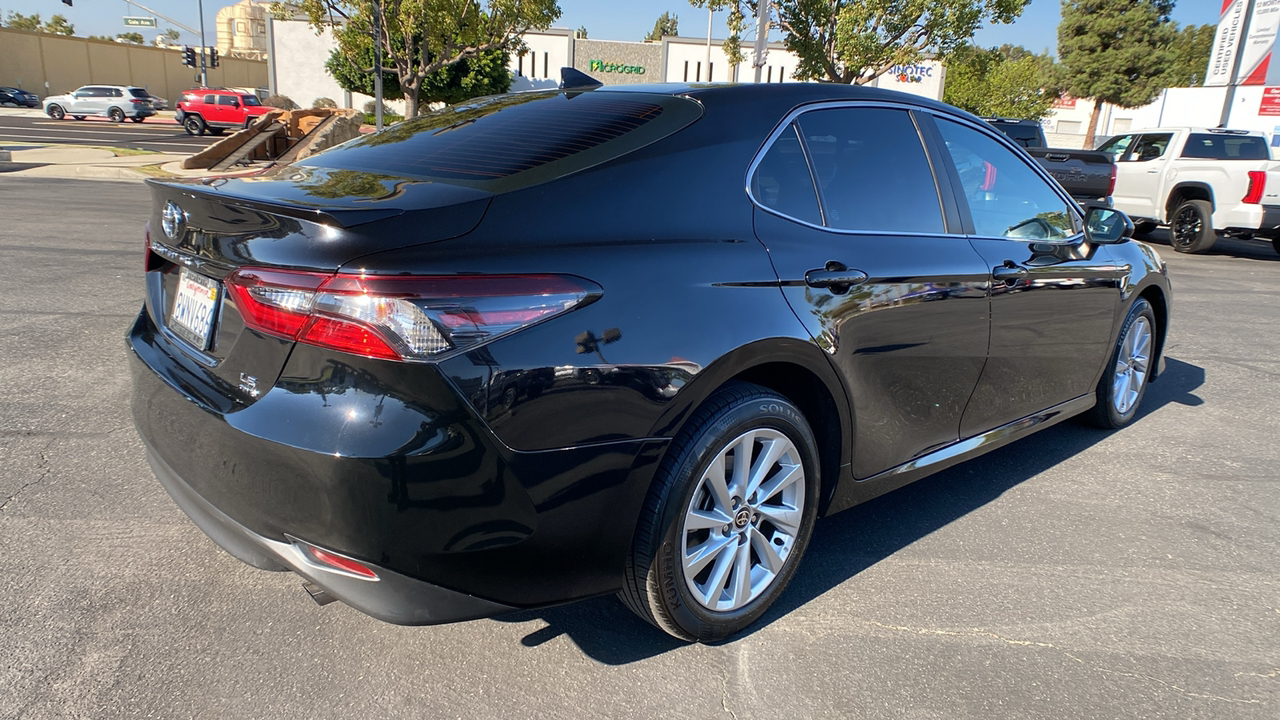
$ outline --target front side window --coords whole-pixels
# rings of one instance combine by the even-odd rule
[[[945,227],[935,182],[922,141],[909,113],[904,110],[884,108],[833,108],[803,113],[796,121],[811,162],[813,178],[817,183],[827,226],[847,230],[916,233],[944,233]]]
[[[1134,145],[1130,155],[1129,160],[1137,162],[1144,162],[1157,159],[1164,155],[1172,139],[1172,133],[1159,133],[1155,134],[1143,134]]]
[[[808,164],[793,123],[776,140],[758,164],[751,183],[753,197],[762,205],[783,215],[812,224],[822,224],[817,198]]]
[[[235,106],[238,102],[236,97],[232,96],[217,96],[217,101],[219,105],[226,106]]]
[[[1034,240],[1063,239],[1075,234],[1071,209],[1051,185],[1009,149],[992,138],[965,125],[940,118],[937,124],[960,179],[961,187],[971,213],[976,235]]]
[[[1133,135],[1122,135],[1111,138],[1098,147],[1098,151],[1105,152],[1111,155],[1113,161],[1119,162],[1126,153],[1135,136]]]
[[[247,107],[261,106],[261,104],[257,97],[252,95],[242,95],[241,100],[242,104]]]

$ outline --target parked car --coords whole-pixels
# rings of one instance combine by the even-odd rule
[[[1114,205],[1134,217],[1139,234],[1151,232],[1158,225],[1169,225],[1171,246],[1179,252],[1198,253],[1211,249],[1219,232],[1236,237],[1268,239],[1280,253],[1280,183],[1265,135],[1261,132],[1218,128],[1167,127],[1117,135],[1100,144],[1099,149],[1115,158],[1118,170]]]
[[[167,99],[148,93],[148,96],[152,103],[153,108],[158,112],[163,111],[168,109],[168,103]]]
[[[262,175],[211,180],[153,180],[145,266],[145,304],[130,331],[133,418],[157,478],[192,520],[232,555],[258,568],[295,571],[318,600],[337,599],[386,622],[432,625],[614,593],[645,620],[685,641],[722,639],[756,621],[784,590],[810,541],[814,521],[1081,413],[1107,429],[1130,424],[1162,360],[1170,293],[1165,266],[1151,248],[1127,239],[1133,227],[1117,210],[1081,207],[1016,145],[976,117],[917,96],[863,87],[792,84],[583,87],[489,97],[404,122]]]
[[[1049,148],[1042,126],[1034,120],[990,117],[984,119],[1011,138],[1031,155],[1079,202],[1085,206],[1096,204],[1109,205],[1116,180],[1116,164],[1110,155],[1096,151],[1061,148]]]
[[[20,107],[32,108],[36,108],[40,107],[40,100],[36,94],[17,88],[5,86],[0,86],[0,106],[13,105]]]
[[[92,85],[82,87],[69,94],[49,96],[44,99],[44,111],[54,120],[61,120],[69,115],[79,121],[88,116],[106,116],[113,122],[123,122],[126,118],[138,124],[155,114],[148,92],[141,87]]]
[[[257,117],[274,109],[262,105],[256,95],[223,88],[197,88],[184,92],[175,109],[175,116],[189,135],[199,136],[207,132],[219,136],[227,129],[239,129],[248,127]]]

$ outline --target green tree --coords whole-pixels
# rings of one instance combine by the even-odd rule
[[[663,36],[678,36],[678,16],[665,12],[656,19],[653,29],[644,37],[644,40],[653,42],[660,41]]]
[[[74,35],[74,26],[68,22],[66,18],[60,14],[56,14],[43,26],[42,31],[46,33],[59,35],[70,36]]]
[[[944,56],[964,45],[983,24],[1008,24],[1019,16],[1030,0],[772,0],[771,22],[782,31],[784,44],[800,61],[794,75],[795,79],[868,84],[895,65],[919,62],[927,53]],[[753,0],[689,0],[693,6],[729,10],[730,37],[724,45],[731,62],[742,62],[741,35],[748,17],[753,17],[758,4]]]
[[[1202,86],[1206,75],[1217,26],[1206,24],[1201,26],[1190,25],[1182,27],[1174,38],[1170,49],[1173,57],[1169,70],[1168,83],[1170,87],[1193,87]]]
[[[480,55],[440,69],[423,80],[419,93],[419,103],[443,102],[453,104],[481,96],[505,93],[509,90],[512,80],[508,65],[508,53],[502,49],[492,49]],[[343,89],[368,95],[374,92],[373,74],[364,69],[373,67],[372,46],[365,48],[366,56],[356,58],[357,62],[353,63],[340,49],[334,49],[325,67]],[[384,72],[383,81],[383,99],[398,100],[405,97],[396,73]]]
[[[144,44],[145,40],[142,34],[138,32],[119,33],[116,38],[125,42],[136,44]]]
[[[516,50],[522,45],[521,36],[529,30],[545,29],[561,15],[556,0],[378,0],[301,0],[298,5],[315,30],[332,29],[340,49],[354,63],[371,56],[374,41],[380,46],[383,54],[383,70],[394,73],[404,96],[409,118],[417,114],[424,82],[439,70],[496,50]],[[373,37],[373,13],[377,10],[377,38]],[[359,66],[370,75],[376,70],[371,63]]]
[[[6,26],[13,29],[35,32],[42,31],[43,25],[40,14],[24,15],[17,12],[10,12],[7,19]]]
[[[575,32],[575,39],[588,39],[588,31],[584,24],[578,28]]]
[[[981,116],[1013,117],[1040,120],[1047,115],[1058,95],[1051,76],[1052,58],[1036,55],[1019,46],[1006,45],[999,48],[985,49],[966,44],[949,55],[943,101]]]
[[[1092,147],[1102,104],[1109,103],[1122,107],[1137,107],[1152,102],[1167,85],[1173,54],[1169,48],[1176,34],[1168,16],[1173,8],[1173,0],[1063,0],[1061,21],[1058,30],[1058,49],[1065,90],[1075,97],[1095,100],[1086,133],[1086,147]]]
[[[173,28],[167,28],[161,36],[170,44],[177,44],[181,37],[181,32]]]

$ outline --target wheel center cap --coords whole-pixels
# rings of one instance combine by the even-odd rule
[[[734,524],[736,528],[741,529],[747,526],[750,521],[751,513],[746,507],[737,512],[734,518]]]

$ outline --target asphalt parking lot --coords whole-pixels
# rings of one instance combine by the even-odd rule
[[[1159,240],[1154,243],[1169,263],[1176,293],[1167,374],[1151,387],[1139,422],[1114,435],[1069,422],[819,523],[811,549],[792,586],[762,624],[726,645],[688,646],[671,641],[608,597],[499,619],[428,628],[403,628],[380,623],[339,604],[316,607],[293,576],[255,571],[223,553],[187,520],[152,477],[129,417],[124,333],[141,304],[142,221],[150,200],[139,183],[57,181],[0,177],[0,256],[6,259],[0,277],[0,718],[125,717],[433,717],[1020,718],[1280,718],[1280,297],[1280,258],[1268,244],[1225,239],[1207,256],[1179,256]]]

